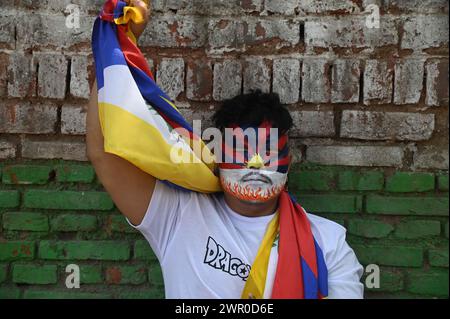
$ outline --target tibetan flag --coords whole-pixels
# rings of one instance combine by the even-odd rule
[[[147,173],[159,179],[187,189],[207,193],[221,191],[220,184],[213,172],[214,164],[213,157],[199,137],[194,135],[192,128],[185,120],[170,99],[157,85],[143,55],[137,46],[134,37],[127,24],[130,19],[143,17],[135,13],[135,8],[126,6],[125,2],[117,0],[108,0],[104,6],[99,18],[95,21],[92,43],[95,62],[98,91],[99,118],[105,143],[104,147],[106,152],[114,154],[127,160]],[[209,165],[202,161],[206,157],[210,157]],[[132,18],[126,18],[128,14]]]

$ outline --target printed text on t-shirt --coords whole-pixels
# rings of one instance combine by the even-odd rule
[[[239,276],[242,280],[246,281],[250,273],[251,266],[242,262],[239,258],[231,258],[231,254],[228,252],[211,237],[209,237],[207,242],[204,263],[216,269],[220,269],[225,272],[233,276]]]

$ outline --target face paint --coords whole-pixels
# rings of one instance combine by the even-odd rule
[[[224,191],[241,200],[256,203],[265,202],[277,197],[285,187],[289,162],[289,152],[287,140],[287,135],[283,135],[279,139],[276,133],[273,137],[273,129],[269,122],[265,122],[258,128],[251,128],[256,134],[256,142],[251,143],[240,133],[236,134],[235,140],[242,148],[237,148],[226,141],[223,144],[222,151],[224,155],[223,162],[219,164],[221,183]],[[245,129],[241,128],[241,132]]]
[[[287,174],[280,173],[275,171],[248,169],[220,169],[220,178],[223,189],[226,192],[241,200],[255,203],[266,202],[278,196],[285,186],[287,178]]]

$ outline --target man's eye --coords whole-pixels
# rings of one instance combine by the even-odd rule
[[[268,151],[267,154],[268,156],[273,157],[278,156],[279,152],[277,151]]]

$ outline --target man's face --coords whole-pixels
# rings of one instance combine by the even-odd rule
[[[287,135],[279,136],[277,129],[271,127],[270,123],[265,122],[258,127],[240,127],[234,126],[233,139],[227,139],[226,137],[222,147],[223,157],[223,161],[219,165],[221,183],[224,191],[240,200],[253,203],[263,203],[275,198],[279,195],[284,188],[286,183],[289,164],[289,152]]]

